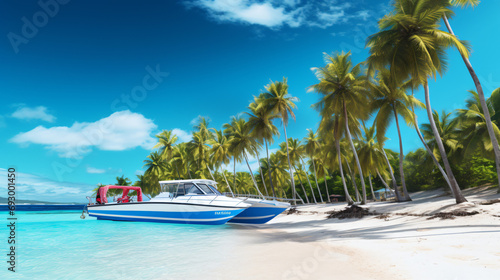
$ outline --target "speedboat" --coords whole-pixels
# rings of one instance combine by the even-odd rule
[[[182,180],[160,181],[160,193],[148,201],[143,201],[142,196],[142,191],[140,187],[122,186],[105,186],[98,189],[95,204],[89,197],[89,204],[85,207],[89,216],[95,217],[100,220],[133,221],[177,223],[219,225],[227,222],[251,206],[243,200],[224,196],[215,188],[216,182],[210,180],[200,179],[195,180]],[[122,196],[115,202],[108,202],[106,195],[109,189],[119,189],[123,190]],[[131,191],[136,191],[137,195],[137,201],[133,201],[128,194]]]

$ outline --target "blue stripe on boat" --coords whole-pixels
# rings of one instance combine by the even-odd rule
[[[156,211],[131,211],[109,210],[89,210],[89,216],[97,217],[99,219],[127,221],[163,222],[166,223],[179,223],[202,224],[223,224],[246,209],[237,209],[235,210],[207,211],[193,212],[178,212]]]
[[[178,220],[164,220],[154,219],[140,218],[118,217],[109,217],[104,216],[100,217],[97,217],[98,220],[103,220],[124,221],[147,222],[166,223],[196,224],[209,225],[221,225],[226,223],[233,217],[228,217],[222,220],[212,221],[200,221]]]

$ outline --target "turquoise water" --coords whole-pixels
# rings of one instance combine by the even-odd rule
[[[2,257],[2,264],[0,268],[0,279],[176,279],[200,279],[207,275],[217,276],[217,269],[223,266],[225,260],[234,257],[239,242],[243,242],[241,232],[233,225],[211,226],[132,222],[120,222],[97,220],[87,216],[85,220],[80,219],[81,212],[69,211],[47,211],[45,212],[17,212],[17,230],[16,237],[17,272],[13,273],[7,270],[8,231],[7,224],[7,212],[0,212],[0,250]]]

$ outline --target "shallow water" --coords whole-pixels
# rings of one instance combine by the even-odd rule
[[[0,269],[0,279],[168,279],[199,279],[208,274],[217,276],[217,269],[224,266],[224,261],[236,256],[238,244],[248,239],[236,226],[230,225],[215,226],[133,222],[119,222],[100,220],[87,216],[84,220],[80,219],[81,212],[69,211],[47,211],[43,212],[17,212],[16,253],[17,257],[16,272],[7,271],[6,256],[9,245],[7,241],[8,232],[7,223],[7,212],[0,212],[0,252],[3,257]]]

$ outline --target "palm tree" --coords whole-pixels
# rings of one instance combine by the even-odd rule
[[[202,138],[208,140],[213,138],[213,135],[208,127],[209,125],[209,120],[207,120],[207,118],[200,116],[198,117],[198,121],[193,127],[194,129],[199,132]]]
[[[317,158],[313,160],[315,167],[316,165],[317,173],[316,171],[317,176],[325,178],[324,179],[326,195],[327,202],[330,202],[330,195],[328,187],[327,178],[328,173],[328,169],[325,163],[324,159]],[[324,201],[322,195],[320,188],[319,190],[318,188],[319,195],[321,198],[322,203]],[[323,144],[320,148],[320,155],[323,148]]]
[[[272,120],[279,116],[271,110],[269,110],[269,107],[262,106],[265,100],[265,96],[261,93],[258,97],[254,97],[254,102],[250,104],[249,108],[250,110],[249,114],[248,124],[252,131],[252,136],[256,138],[260,142],[264,142],[266,148],[267,162],[270,166],[269,158],[268,141],[271,145],[274,141],[272,136],[278,135],[279,137],[279,132],[277,127],[273,124]],[[273,197],[276,197],[276,194],[271,174],[273,170],[269,170],[268,174],[269,180],[273,194]],[[265,189],[267,195],[267,189],[264,178],[262,178]],[[259,160],[259,166],[262,175],[261,165]]]
[[[317,178],[317,172],[314,158],[317,152],[320,151],[321,147],[317,131],[316,133],[311,129],[307,129],[307,135],[304,139],[305,143],[305,152],[309,157],[312,163],[313,167],[315,181],[320,197],[322,203],[324,202],[321,193],[318,183]],[[317,203],[316,199],[313,192],[313,196],[315,203]]]
[[[490,139],[494,154],[495,158],[498,182],[500,188],[500,150],[498,141],[496,136],[497,134],[494,123],[491,121],[491,117],[490,112],[485,108],[488,108],[487,102],[484,94],[482,86],[469,59],[467,55],[460,53],[463,60],[466,66],[475,85],[480,105],[483,110],[482,112],[484,115],[485,125]],[[480,1],[478,0],[450,0],[446,1],[439,1],[439,3],[445,7],[451,5],[464,7],[465,6],[470,6],[474,7],[478,5]],[[449,22],[447,13],[443,13],[442,16],[444,22],[450,34],[456,36]]]
[[[404,89],[397,83],[396,79],[393,79],[389,70],[385,69],[379,69],[376,83],[371,85],[374,100],[371,105],[373,110],[378,110],[374,123],[375,123],[378,141],[379,143],[383,143],[383,139],[390,124],[393,118],[395,119],[399,139],[400,153],[399,168],[405,201],[412,201],[408,193],[404,176],[403,164],[404,158],[403,144],[402,139],[399,122],[399,117],[400,115],[407,124],[412,124],[414,119],[413,113],[408,107],[418,107],[423,108],[426,106],[413,96],[407,95]]]
[[[283,155],[288,154],[289,156],[290,161],[296,172],[300,172],[302,171],[302,166],[304,165],[300,165],[301,160],[301,156],[303,153],[303,147],[298,139],[289,138],[288,141],[288,145],[282,145],[285,143],[280,143],[280,151]],[[306,202],[309,203],[309,199],[305,190],[302,184],[302,180],[299,173],[299,178],[302,189],[306,199]],[[310,188],[313,195],[314,197],[314,193],[311,185],[306,173],[303,174],[306,174],[306,178]],[[299,167],[299,170],[297,171],[297,167]],[[314,200],[316,201],[315,197]]]
[[[380,142],[376,142],[376,126],[374,125],[368,129],[363,123],[364,135],[363,137],[362,135],[357,143],[358,151],[359,158],[363,169],[368,175],[372,197],[375,198],[373,187],[371,183],[371,175],[379,170],[385,170],[385,159],[383,149],[383,147],[379,144],[386,140],[383,137]]]
[[[212,160],[218,169],[223,165],[228,165],[230,162],[230,155],[229,151],[230,147],[230,141],[227,136],[223,134],[222,130],[214,130],[215,134],[215,138],[209,141],[212,146],[210,152]],[[222,174],[231,193],[232,193],[232,190],[224,172],[222,169]]]
[[[178,145],[174,146],[172,154],[171,164],[176,167],[177,172],[179,179],[183,179],[188,177],[192,178],[189,171],[189,159],[188,144],[183,142],[184,143],[179,143]]]
[[[144,164],[143,168],[146,168],[144,175],[147,187],[143,191],[146,193],[152,194],[157,192],[159,187],[158,181],[159,181],[167,167],[166,161],[164,161],[159,153],[155,151],[149,155],[148,155],[146,160],[144,160]]]
[[[141,188],[141,190],[143,190],[147,189],[146,179],[144,175],[136,175],[137,177],[137,181],[134,182],[133,186],[136,186]],[[150,200],[152,198],[147,194],[143,192]]]
[[[332,116],[331,112],[332,108],[325,107],[325,102],[323,102],[324,97],[321,101],[313,105],[320,113],[322,117],[319,128],[320,137],[325,141],[322,153],[324,155],[325,165],[329,167],[333,170],[338,165],[340,175],[343,186],[347,203],[351,205],[354,203],[348,191],[343,169],[341,157],[340,139],[345,130],[342,125],[342,115],[336,114]],[[335,145],[335,150],[330,147]]]
[[[261,106],[265,108],[270,112],[277,114],[281,119],[284,131],[285,142],[287,147],[287,154],[290,177],[291,181],[291,185],[293,193],[293,199],[295,199],[295,185],[293,175],[292,166],[290,162],[290,158],[288,152],[288,145],[286,127],[288,123],[289,114],[295,121],[295,116],[293,110],[296,106],[294,102],[298,102],[300,100],[298,98],[291,96],[288,92],[288,88],[287,79],[284,77],[282,82],[277,81],[273,82],[264,87],[268,91],[263,94],[264,101]]]
[[[156,135],[157,139],[158,137],[158,143],[152,148],[159,148],[160,155],[166,160],[168,161],[171,159],[173,151],[173,147],[174,147],[177,140],[177,136],[170,130],[163,130],[161,133]]]
[[[121,177],[116,177],[116,184],[119,186],[129,186],[131,183],[130,179],[125,177],[124,176],[123,174]]]
[[[252,155],[254,150],[258,145],[257,141],[251,135],[251,130],[249,125],[245,120],[241,118],[234,123],[235,124],[232,128],[230,144],[230,149],[234,155],[238,156],[243,156],[247,165],[249,169],[252,180],[257,191],[263,198],[263,196],[259,189],[253,173],[248,160],[248,152]]]
[[[244,124],[245,120],[239,117],[233,117],[235,116],[231,117],[231,121],[232,122],[223,124],[223,132],[230,141],[232,140],[234,132],[239,128],[237,127],[242,127]],[[237,185],[236,184],[236,163],[241,161],[241,154],[237,154],[235,150],[234,149],[235,147],[229,142],[230,144],[228,152],[233,156],[233,186]]]
[[[433,118],[440,136],[439,140],[443,143],[445,151],[446,158],[451,158],[458,157],[458,150],[463,147],[460,141],[461,137],[461,133],[459,129],[459,119],[452,117],[453,112],[447,113],[443,110],[441,116],[436,112],[433,113]],[[441,160],[439,151],[437,147],[437,142],[433,134],[432,128],[430,124],[422,124],[422,131],[427,142],[430,147],[434,148],[434,153],[437,159]]]
[[[500,88],[496,88],[492,93],[489,99],[489,101],[495,113],[492,115],[491,119],[498,125],[500,125]]]
[[[350,58],[351,52],[346,53],[342,52],[333,56],[325,55],[325,59],[328,64],[324,67],[312,69],[316,71],[316,75],[320,82],[310,87],[313,90],[323,95],[324,109],[331,114],[333,113],[343,114],[345,130],[345,134],[352,150],[361,179],[363,197],[362,204],[366,204],[366,191],[363,174],[349,128],[349,119],[368,119],[368,110],[363,108],[369,101],[369,93],[366,89],[367,81],[362,69],[362,64],[353,65]]]
[[[461,203],[466,201],[459,188],[454,176],[432,116],[432,108],[430,102],[428,79],[443,73],[446,68],[446,56],[445,49],[453,46],[457,48],[461,54],[467,57],[469,53],[466,46],[454,36],[439,29],[438,19],[444,14],[450,14],[451,10],[447,7],[436,5],[434,1],[426,0],[394,0],[394,11],[390,14],[385,16],[379,23],[380,31],[368,38],[367,44],[370,48],[370,56],[368,60],[371,69],[382,69],[389,66],[392,78],[400,82],[412,78],[414,84],[423,85],[425,94],[426,106],[429,121],[434,135],[457,203]]]
[[[472,95],[470,98],[466,100],[466,109],[458,109],[458,119],[460,127],[460,131],[461,139],[464,139],[464,152],[466,157],[470,157],[474,153],[478,152],[485,157],[491,157],[493,149],[491,141],[489,141],[489,136],[486,124],[486,116],[482,113],[484,110],[481,105],[479,94],[472,90],[468,92]],[[496,115],[492,104],[489,99],[487,103],[488,107],[487,111],[491,112],[491,115]],[[495,122],[493,122],[493,128],[496,137],[500,137],[500,131]]]

